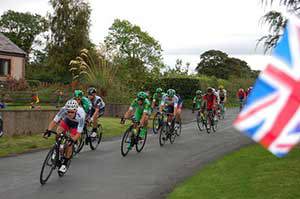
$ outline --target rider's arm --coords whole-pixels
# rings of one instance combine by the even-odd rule
[[[63,107],[62,107],[59,112],[58,112],[54,118],[50,123],[48,127],[48,130],[52,130],[58,123],[66,113],[68,111]]]

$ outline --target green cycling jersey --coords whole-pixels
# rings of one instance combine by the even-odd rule
[[[160,103],[161,105],[162,96],[166,93],[160,93],[162,94],[156,93],[155,92],[152,98],[152,101],[156,103],[155,104],[157,107]]]
[[[195,108],[198,109],[202,108],[201,107],[202,101],[202,96],[195,96],[193,100],[193,104],[195,104]]]
[[[131,103],[130,108],[131,110],[135,109],[135,113],[134,116],[137,121],[140,121],[142,117],[143,113],[146,113],[150,115],[151,113],[151,105],[149,100],[147,99],[145,99],[142,105],[139,105],[138,103],[138,99],[136,99]]]
[[[81,99],[82,106],[85,112],[88,113],[92,106],[92,105],[91,101],[86,97],[84,95]]]

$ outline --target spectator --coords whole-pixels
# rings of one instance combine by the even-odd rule
[[[34,109],[36,106],[40,101],[38,95],[38,93],[36,92],[34,92],[31,97],[32,97],[31,108],[32,109]],[[36,107],[39,108],[39,107],[40,106]]]

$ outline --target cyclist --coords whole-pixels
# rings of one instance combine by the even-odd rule
[[[126,119],[128,119],[132,117],[133,115],[135,120],[140,122],[140,123],[136,130],[140,129],[140,139],[144,139],[145,136],[147,131],[148,120],[151,113],[151,106],[150,102],[147,98],[147,94],[144,92],[142,91],[138,93],[136,98],[131,104],[127,112],[125,113],[124,117],[121,118],[121,124],[124,124]]]
[[[155,109],[156,106],[157,108],[160,104],[162,99],[163,93],[164,95],[162,88],[157,88],[152,98],[152,109]]]
[[[176,125],[175,123],[175,128],[178,128],[179,126],[181,110],[183,101],[176,96],[176,91],[173,89],[168,89],[166,94],[163,96],[159,111],[162,112],[164,108],[165,109],[167,113],[172,113],[175,118],[175,119]],[[168,118],[169,120],[171,119],[169,118]]]
[[[246,93],[246,94],[247,99],[250,94],[253,88],[251,85],[247,90]]]
[[[80,106],[82,106],[86,114],[89,114],[90,110],[91,112],[92,105],[90,100],[86,97],[84,95],[83,91],[79,90],[75,90],[74,92],[74,96],[73,100],[74,98]]]
[[[216,112],[217,98],[215,94],[213,92],[213,88],[209,87],[207,88],[207,92],[203,97],[202,107],[202,111],[203,113],[206,109],[206,112],[212,111],[213,113],[213,119],[216,120]],[[207,127],[210,128],[211,124],[210,125],[210,126]],[[208,121],[210,122],[210,120]]]
[[[218,93],[218,95],[220,99],[219,103],[219,107],[223,112],[225,108],[225,103],[227,100],[227,92],[221,84],[219,87],[219,90],[217,91]]]
[[[240,110],[241,110],[246,99],[246,93],[243,88],[240,88],[237,93],[237,97],[239,101],[240,105]]]
[[[201,108],[202,100],[202,92],[201,90],[197,90],[196,93],[196,95],[193,100],[193,107],[192,112],[193,114],[195,109],[198,110]]]
[[[88,93],[88,97],[92,104],[92,106],[89,116],[90,119],[93,123],[93,127],[91,137],[96,137],[97,135],[97,127],[98,123],[97,122],[98,118],[99,118],[104,115],[105,109],[105,104],[102,98],[101,97],[96,95],[96,90],[94,87],[90,87],[87,92]]]
[[[67,102],[64,107],[60,109],[60,110],[55,117],[50,123],[48,127],[48,128],[44,134],[44,137],[49,137],[50,135],[50,131],[57,125],[58,125],[57,130],[57,136],[58,138],[61,133],[66,133],[68,130],[70,133],[70,135],[72,139],[68,145],[67,144],[65,158],[60,168],[59,167],[59,172],[65,173],[67,170],[68,161],[70,160],[73,152],[73,147],[72,145],[79,139],[84,127],[85,117],[86,116],[85,112],[82,107],[79,106],[76,100],[70,99],[72,100],[67,101]]]

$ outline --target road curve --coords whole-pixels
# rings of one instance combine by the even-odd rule
[[[233,109],[227,111],[227,116],[225,120],[219,122],[219,128],[217,132],[209,134],[203,133],[199,133],[195,122],[183,125],[182,135],[176,139],[174,144],[167,144],[163,147],[159,147],[158,136],[150,134],[149,138],[143,151],[139,154],[132,150],[126,158],[122,157],[120,153],[120,139],[103,142],[99,147],[97,151],[91,151],[88,149],[73,160],[69,171],[63,178],[59,178],[55,171],[45,186],[41,186],[39,182],[39,177],[41,166],[47,151],[26,154],[15,157],[0,158],[0,198],[13,199],[56,199],[93,198],[116,199],[157,198],[164,198],[175,186],[186,178],[192,175],[206,164],[215,160],[230,152],[252,143],[251,140],[233,129],[231,124],[236,115],[237,111]]]

